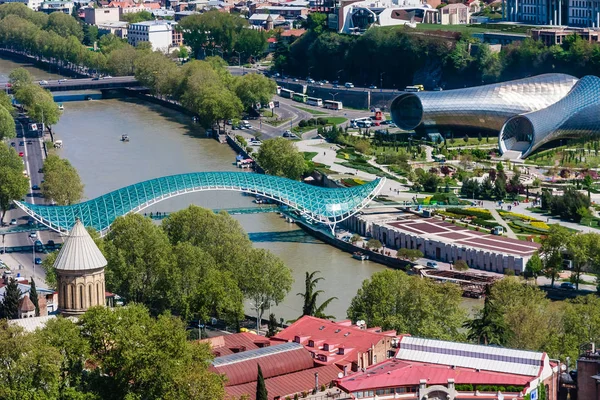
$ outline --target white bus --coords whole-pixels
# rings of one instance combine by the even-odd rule
[[[323,101],[321,98],[307,97],[306,104],[314,106],[322,107],[323,105]]]
[[[324,108],[335,110],[341,110],[343,109],[343,105],[342,102],[339,101],[325,100],[323,103]]]
[[[280,90],[280,96],[286,98],[293,98],[294,92],[294,91],[288,89],[282,88]]]

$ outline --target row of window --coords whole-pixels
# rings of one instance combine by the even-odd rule
[[[397,394],[414,393],[418,391],[418,387],[413,386],[411,387],[405,387],[387,388],[381,389],[360,391],[352,393],[355,398],[367,398],[372,397],[375,395],[380,396]]]

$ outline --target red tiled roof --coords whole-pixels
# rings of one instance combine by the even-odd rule
[[[145,2],[144,4],[143,2],[143,7],[149,9],[160,9],[161,7],[159,3],[153,2]]]
[[[314,361],[318,363],[330,364],[335,363],[339,365],[346,364],[350,361],[356,360],[358,352],[362,354],[381,341],[396,336],[396,331],[382,332],[380,328],[373,328],[365,330],[351,324],[349,320],[338,322],[331,321],[308,316],[304,316],[270,339],[274,341],[282,341],[293,342],[297,336],[300,344],[316,355],[323,355],[327,360]],[[344,349],[343,354],[338,354],[340,347]],[[309,346],[309,341],[314,341],[313,346]],[[327,344],[328,349],[324,350]]]
[[[201,340],[201,342],[209,342],[214,352],[217,357],[224,356],[242,351],[257,349],[259,348],[258,344],[263,343],[269,344],[269,339],[247,332],[232,334],[215,337]]]
[[[270,43],[275,43],[277,42],[276,38],[272,37],[271,37],[267,39],[267,42]]]
[[[418,362],[405,361],[397,359],[389,359],[371,367],[367,368],[365,372],[358,372],[336,381],[338,386],[349,392],[362,390],[403,386],[418,386],[421,379],[427,379],[427,385],[446,385],[450,378],[454,379],[456,384],[503,385],[525,386],[536,377],[532,377],[507,373],[474,370],[469,368],[457,367],[453,368],[446,365],[437,365]]]
[[[305,29],[292,29],[284,31],[281,34],[282,37],[299,37],[303,35],[306,31]]]
[[[30,312],[35,310],[35,307],[33,303],[30,299],[28,295],[25,295],[24,297],[20,299],[19,304],[20,302],[19,307],[20,311],[25,312]]]
[[[335,365],[329,365],[271,378],[265,380],[266,387],[270,398],[274,398],[278,396],[285,397],[285,396],[312,390],[315,384],[315,373],[318,373],[319,385],[323,384],[327,385],[332,381],[337,378],[340,371]],[[249,400],[255,400],[256,390],[256,381],[234,386],[229,386],[225,388],[227,395],[237,398],[247,394]]]
[[[312,357],[309,351],[301,347],[294,348],[288,344],[280,344],[273,346],[244,352],[238,355],[244,355],[238,360],[228,360],[232,357],[237,357],[237,354],[223,357],[218,357],[214,359],[211,368],[214,372],[226,375],[228,380],[225,385],[232,386],[255,381],[257,377],[258,365],[260,363],[264,378],[269,378],[313,368],[314,364]],[[275,348],[285,348],[289,348],[287,350],[270,354]]]

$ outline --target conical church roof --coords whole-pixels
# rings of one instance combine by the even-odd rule
[[[107,261],[79,219],[78,219],[71,230],[56,259],[54,266],[57,270],[64,270],[77,271],[92,270],[102,268],[107,265]]]

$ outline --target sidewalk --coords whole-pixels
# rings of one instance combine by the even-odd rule
[[[503,226],[508,237],[514,239],[518,239],[517,235],[515,234],[505,221],[504,221],[495,208],[491,208],[488,210],[492,213],[491,214],[495,220],[499,225]]]

